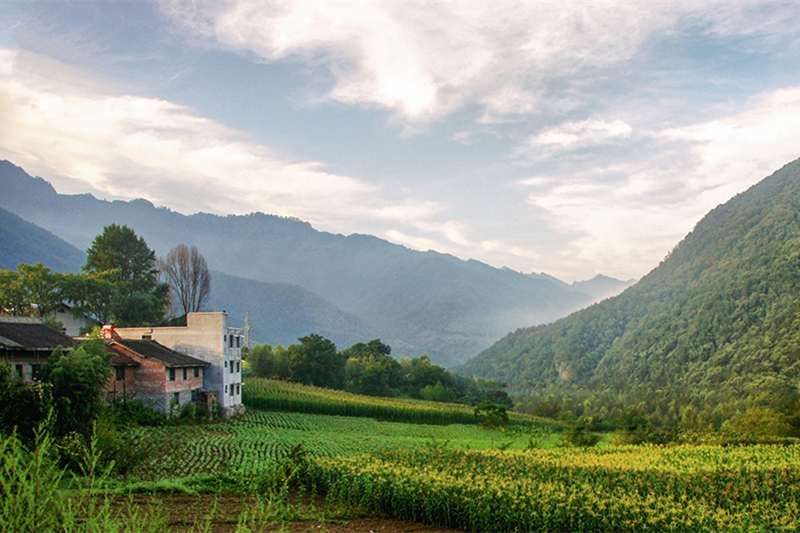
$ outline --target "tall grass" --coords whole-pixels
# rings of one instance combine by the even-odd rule
[[[119,507],[109,497],[95,491],[102,479],[97,470],[99,456],[90,449],[86,458],[87,478],[80,479],[66,474],[57,464],[55,447],[50,436],[44,434],[39,436],[35,447],[31,450],[25,448],[15,435],[0,438],[0,533],[161,533],[167,531],[167,522],[156,509],[144,509],[131,505]]]

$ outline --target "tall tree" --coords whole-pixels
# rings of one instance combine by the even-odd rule
[[[125,225],[112,224],[105,227],[102,233],[95,238],[87,253],[87,261],[83,269],[86,274],[95,274],[102,287],[104,311],[116,325],[145,325],[159,322],[164,316],[169,300],[169,284],[159,282],[155,253],[147,245],[144,239],[137,236],[133,230]],[[112,293],[107,295],[107,281],[113,281]],[[85,288],[90,292],[97,287],[90,283],[91,287]],[[111,300],[105,300],[106,294]],[[77,302],[82,299],[78,295]]]
[[[290,367],[292,379],[301,383],[336,389],[342,389],[344,382],[344,369],[346,360],[337,351],[335,344],[331,341],[317,334],[311,334],[299,339],[300,345],[290,345],[289,350]]]
[[[211,278],[206,261],[194,245],[190,247],[184,244],[180,244],[168,253],[165,259],[159,261],[160,270],[165,276],[184,314],[203,310],[210,296],[211,286]]]

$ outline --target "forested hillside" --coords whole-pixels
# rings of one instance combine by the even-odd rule
[[[0,207],[0,269],[16,270],[18,263],[34,264],[39,261],[54,271],[63,273],[78,272],[85,261],[85,253],[49,232],[24,220],[18,216]]]
[[[634,407],[641,412],[673,419],[698,416],[705,422],[717,423],[749,407],[764,405],[796,417],[797,387],[800,373],[800,159],[710,212],[655,270],[620,295],[573,314],[550,325],[515,331],[458,369],[461,373],[511,382],[516,393],[529,395],[526,402],[533,410],[570,408],[578,414],[607,414]]]

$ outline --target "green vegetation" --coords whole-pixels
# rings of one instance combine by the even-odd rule
[[[251,378],[244,387],[243,402],[249,408],[346,416],[369,417],[389,421],[428,424],[474,424],[476,420],[473,408],[465,405],[398,398],[379,398],[354,394],[343,391],[321,388],[294,383],[255,378]],[[512,412],[510,419],[512,423],[530,425],[534,423],[544,423],[541,419]]]
[[[427,355],[399,361],[391,357],[391,347],[376,339],[366,343],[360,342],[341,352],[337,352],[336,347],[331,341],[317,334],[312,334],[299,339],[300,345],[291,344],[287,349],[279,345],[274,349],[267,344],[257,345],[244,351],[250,372],[259,377],[290,379],[296,382],[372,396],[389,397],[407,397],[440,402],[453,402],[474,405],[486,400],[511,408],[514,404],[504,389],[505,384],[477,379],[466,379],[450,373],[440,366],[432,364]]]
[[[650,418],[656,428],[668,426],[694,431],[717,429],[754,408],[769,408],[775,412],[774,437],[800,431],[800,395],[797,388],[800,376],[800,263],[800,161],[796,161],[708,214],[656,269],[622,294],[549,325],[515,331],[456,371],[509,382],[521,408],[539,415],[556,417],[561,412],[618,420],[630,412]]]
[[[63,302],[73,303],[73,312],[91,317],[102,323],[113,323],[120,326],[156,324],[163,321],[169,302],[169,285],[158,281],[155,255],[142,238],[136,236],[135,232],[126,226],[113,224],[105,227],[103,233],[97,236],[87,254],[82,274],[68,274],[56,273],[39,263],[32,265],[19,263],[16,271],[0,270],[0,313],[19,316],[47,317]]]
[[[512,451],[465,451],[436,448],[388,451],[367,456],[320,458],[310,463],[308,483],[327,493],[329,499],[350,503],[406,520],[474,531],[570,531],[575,532],[618,531],[657,532],[668,531],[796,531],[800,526],[797,503],[800,492],[800,447],[756,447],[744,448],[692,447],[661,448],[651,447],[628,447],[585,450],[567,449]]]

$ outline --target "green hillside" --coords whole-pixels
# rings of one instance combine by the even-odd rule
[[[620,295],[573,314],[548,326],[516,330],[458,369],[462,373],[510,382],[518,394],[532,394],[532,403],[568,406],[585,414],[609,414],[609,410],[637,408],[641,412],[673,419],[699,412],[707,422],[718,423],[752,406],[764,405],[794,416],[800,365],[800,159],[710,212],[655,270]]]
[[[40,262],[58,272],[79,272],[85,261],[85,253],[47,231],[26,221],[14,214],[0,207],[0,269],[16,270],[18,263],[26,263],[31,264]]]

